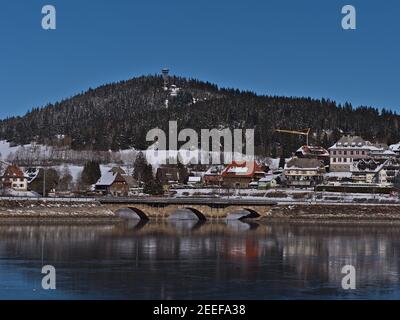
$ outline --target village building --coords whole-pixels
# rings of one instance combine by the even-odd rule
[[[16,165],[9,165],[6,169],[2,177],[2,183],[3,189],[12,189],[16,191],[27,191],[28,189],[28,180],[23,171]]]
[[[95,190],[105,195],[120,196],[128,196],[129,189],[129,185],[125,179],[120,172],[113,172],[112,170],[107,172],[103,173],[98,181],[95,185]]]
[[[221,174],[222,178],[222,183],[223,187],[232,188],[247,188],[251,182],[258,181],[266,175],[266,174],[261,165],[260,165],[255,161],[249,161],[240,163],[233,162],[225,168]]]
[[[400,159],[396,158],[391,158],[384,162],[383,168],[386,172],[386,177],[387,183],[393,184],[400,184]]]
[[[275,188],[280,182],[280,176],[278,175],[270,174],[272,175],[268,175],[262,178],[258,181],[258,189],[264,189]]]
[[[372,159],[363,159],[353,163],[351,171],[352,177],[353,182],[364,183],[373,183],[381,185],[393,185],[396,183],[400,182],[400,159],[388,159],[383,161],[379,161]]]
[[[372,152],[379,152],[383,150],[370,142],[365,140],[358,136],[353,136],[345,135],[329,149],[330,155],[330,172],[349,172],[353,161],[356,161],[362,159],[369,158]]]
[[[372,159],[362,159],[357,161],[353,161],[350,171],[352,175],[352,179],[353,183],[371,184],[372,183],[383,184],[387,184],[387,176],[386,171],[384,168],[384,163],[380,163]]]
[[[315,159],[299,158],[295,157],[288,161],[285,166],[284,172],[284,176],[286,180],[287,186],[292,187],[313,187],[323,182],[323,176],[326,172],[325,166],[322,161]]]
[[[400,141],[399,143],[390,145],[389,148],[389,150],[395,153],[397,155],[395,156],[400,156]]]
[[[397,154],[393,151],[389,149],[379,148],[371,150],[370,155],[370,157],[376,160],[385,160],[397,158]]]
[[[222,171],[223,171],[225,167],[221,165],[216,165],[211,167],[205,172],[205,173],[203,177],[203,181],[206,186],[222,186]]]
[[[319,146],[309,146],[305,145],[301,147],[295,152],[295,156],[299,158],[303,158],[316,159],[321,161],[327,166],[329,166],[330,162],[330,155],[328,151],[324,148]]]
[[[186,183],[190,186],[201,186],[202,184],[202,178],[198,176],[189,176],[188,179],[188,183]]]
[[[164,188],[169,186],[178,184],[180,179],[179,168],[177,167],[167,166],[163,166],[158,168],[156,174],[156,178],[164,187]]]

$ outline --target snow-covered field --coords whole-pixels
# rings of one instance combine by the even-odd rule
[[[101,172],[109,171],[113,166],[120,166],[128,173],[132,173],[132,167],[135,159],[139,151],[134,149],[122,150],[117,152],[107,151],[100,152],[90,151],[78,151],[61,148],[55,148],[48,146],[33,143],[22,146],[12,146],[8,141],[0,140],[0,160],[10,164],[16,160],[26,163],[32,163],[34,166],[38,166],[46,160],[52,159],[58,165],[52,166],[61,171],[66,167],[70,171],[74,181],[78,180],[79,176],[83,169],[83,163],[88,160],[102,160],[101,163],[109,163],[105,165],[101,165]],[[196,159],[200,164],[201,158],[206,163],[211,163],[212,158],[220,159],[220,153],[197,150],[189,151],[157,151],[149,149],[143,152],[147,160],[152,166],[154,171],[163,164],[167,163],[167,159],[179,157],[180,161],[184,163],[189,163],[191,159]],[[279,163],[279,159],[266,158],[262,160],[269,165],[272,170],[278,169]],[[230,162],[232,155],[226,152],[224,155],[225,162]],[[244,155],[235,154],[235,159],[239,160]]]
[[[12,147],[7,141],[1,140],[0,141],[0,157],[3,161],[7,161],[8,157],[13,153],[15,154],[15,153],[20,147],[21,146],[16,146]]]
[[[100,152],[92,151],[77,151],[64,148],[59,148],[33,143],[20,146],[13,146],[8,142],[4,140],[0,140],[0,158],[4,161],[10,161],[14,159],[29,159],[33,160],[42,159],[48,159],[65,160],[65,162],[74,161],[90,157],[103,156],[107,155],[115,162],[127,164],[131,164],[141,150],[132,149],[122,150],[114,152],[112,151],[104,151]],[[180,162],[187,163],[194,159],[199,163],[211,164],[211,159],[220,160],[223,153],[224,163],[230,163],[234,160],[238,160],[251,159],[247,156],[239,153],[214,152],[210,152],[197,149],[191,151],[183,150],[176,151],[172,150],[168,151],[162,150],[158,151],[149,148],[148,150],[143,150],[144,155],[149,163],[156,167],[166,163],[168,159],[175,158],[179,158]],[[279,158],[265,158],[264,161],[274,170],[278,168],[279,164]]]
[[[29,144],[22,146],[11,146],[9,142],[2,140],[0,142],[0,160],[9,163],[16,159],[20,159],[26,157],[35,157],[35,159],[47,159],[51,158],[55,151],[50,147],[37,144]],[[132,164],[137,152],[133,150],[126,150],[119,152],[120,156],[116,157],[123,162],[121,163],[111,163],[99,166],[102,173],[106,172],[115,166],[119,166],[124,169],[128,174],[132,173]],[[52,167],[61,172],[66,168],[69,170],[75,182],[78,180],[80,175],[83,170],[83,165],[77,165],[66,160],[64,164],[54,166]],[[60,156],[60,151],[56,151],[58,152],[57,156]]]

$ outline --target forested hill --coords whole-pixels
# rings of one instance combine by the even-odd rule
[[[312,135],[309,142],[327,147],[334,143],[342,133],[351,133],[360,135],[367,139],[388,144],[400,141],[399,123],[400,117],[391,111],[382,111],[369,107],[354,108],[348,104],[341,106],[330,100],[317,100],[309,98],[262,96],[253,93],[230,89],[222,89],[210,83],[174,77],[169,81],[181,89],[177,97],[170,97],[163,89],[163,80],[161,76],[146,76],[102,86],[57,103],[41,108],[34,108],[24,116],[10,118],[0,121],[0,139],[12,141],[17,144],[25,144],[34,141],[45,144],[64,144],[74,149],[115,150],[132,148],[145,149],[150,145],[144,140],[149,129],[159,127],[168,131],[168,121],[177,120],[180,128],[207,129],[227,127],[232,129],[237,128],[255,128],[256,153],[262,155],[288,155],[305,142],[304,138],[275,132],[276,127],[293,130],[311,128]],[[167,109],[164,102],[168,98],[169,102]]]

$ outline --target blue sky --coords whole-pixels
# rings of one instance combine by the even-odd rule
[[[368,105],[400,111],[399,75],[400,71],[400,3],[396,0],[343,1],[299,0],[206,0],[198,1],[176,0],[148,0],[144,1],[122,0],[14,0],[1,3],[0,11],[0,118],[23,114],[31,108],[44,105],[106,83],[159,72],[162,67],[168,66],[173,74],[207,80],[222,86],[252,90],[262,94],[297,96],[325,97],[341,102],[349,101],[355,105]],[[41,28],[41,8],[46,4],[53,4],[57,10],[57,31],[46,31]],[[341,28],[341,7],[347,4],[353,4],[357,10],[357,30],[345,31]]]

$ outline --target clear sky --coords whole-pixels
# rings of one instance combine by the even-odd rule
[[[0,10],[0,118],[23,114],[31,108],[44,105],[106,83],[159,72],[162,67],[168,66],[173,74],[205,80],[224,86],[252,90],[262,94],[297,96],[325,97],[341,102],[348,101],[356,105],[368,105],[400,111],[400,2],[396,0],[350,0],[346,1],[330,0],[204,0],[200,1],[176,0],[45,0],[14,0],[1,2]],[[357,12],[357,30],[344,31],[341,27],[341,7],[347,4],[355,5]],[[41,8],[46,4],[53,4],[57,10],[57,30],[46,31],[41,28]]]

